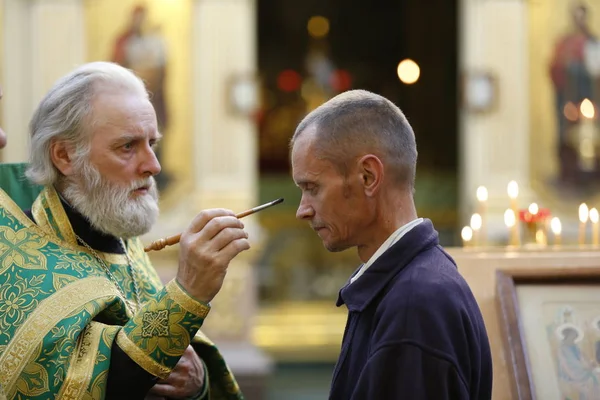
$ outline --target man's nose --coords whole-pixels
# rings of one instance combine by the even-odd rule
[[[142,175],[149,175],[153,176],[158,174],[161,170],[161,166],[155,153],[154,149],[149,145],[143,150],[144,152],[143,157],[143,161],[141,165],[142,169]]]
[[[297,210],[296,216],[297,218],[302,220],[311,219],[314,215],[314,210],[311,205],[306,202],[302,199]]]

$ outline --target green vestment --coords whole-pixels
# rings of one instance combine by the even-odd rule
[[[128,299],[123,297],[98,260],[84,247],[80,247],[57,194],[51,186],[42,189],[31,209],[35,222],[29,219],[18,204],[0,189],[0,400],[6,399],[104,399],[112,346],[114,342],[134,361],[148,372],[160,378],[167,376],[191,342],[207,366],[209,377],[209,398],[214,400],[243,398],[234,378],[215,345],[199,330],[209,310],[208,306],[190,297],[175,280],[163,287],[138,238],[127,240],[127,250],[139,286],[141,306],[132,314],[125,301],[134,301],[134,290],[125,255],[98,252],[119,282]]]

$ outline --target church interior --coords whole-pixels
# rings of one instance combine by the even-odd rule
[[[442,245],[456,261],[482,311],[491,346],[494,369],[493,399],[600,399],[600,108],[600,0],[405,0],[376,2],[347,0],[0,0],[0,124],[10,140],[0,154],[2,164],[28,161],[28,124],[35,106],[57,78],[81,63],[101,60],[118,62],[142,76],[152,96],[163,138],[157,153],[163,169],[157,177],[161,212],[157,225],[142,239],[145,244],[181,232],[200,210],[217,206],[242,211],[282,197],[285,202],[244,219],[253,247],[234,260],[202,330],[220,346],[248,400],[305,400],[326,399],[346,322],[347,308],[335,306],[339,291],[360,263],[355,249],[331,254],[296,212],[301,194],[290,177],[289,142],[300,119],[330,98],[349,89],[365,89],[385,96],[404,111],[415,132],[419,154],[414,197],[419,216],[432,220]],[[177,245],[148,254],[164,282],[172,278],[177,264]],[[128,35],[137,31],[144,40],[128,45]]]

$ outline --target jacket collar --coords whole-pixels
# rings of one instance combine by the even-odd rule
[[[361,277],[350,285],[350,279],[340,291],[336,306],[346,305],[350,311],[363,311],[379,294],[392,279],[401,271],[420,253],[427,249],[439,244],[438,235],[429,219],[424,219],[422,223],[416,226],[402,237],[399,241],[381,255],[364,273]]]

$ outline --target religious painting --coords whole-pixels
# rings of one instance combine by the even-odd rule
[[[550,204],[554,201],[553,208],[585,202],[592,202],[600,197],[600,132],[598,107],[600,98],[600,0],[546,0],[529,3],[529,12],[530,124],[531,140],[530,145],[532,181],[536,191]]]
[[[149,92],[151,101],[156,111],[158,125],[163,138],[156,150],[162,169],[161,173],[155,177],[161,194],[161,202],[168,205],[170,198],[177,199],[192,178],[190,144],[192,127],[191,108],[192,103],[191,84],[191,64],[189,48],[191,44],[191,20],[192,2],[188,0],[173,1],[149,0],[142,2],[138,0],[105,0],[94,2],[86,2],[85,16],[87,39],[88,61],[112,61],[132,70],[144,81]]]
[[[575,272],[564,270],[561,275],[515,276],[501,272],[498,276],[498,294],[502,321],[505,331],[505,347],[507,359],[513,361],[513,398],[567,399],[576,400],[600,398],[600,271],[584,270]]]

